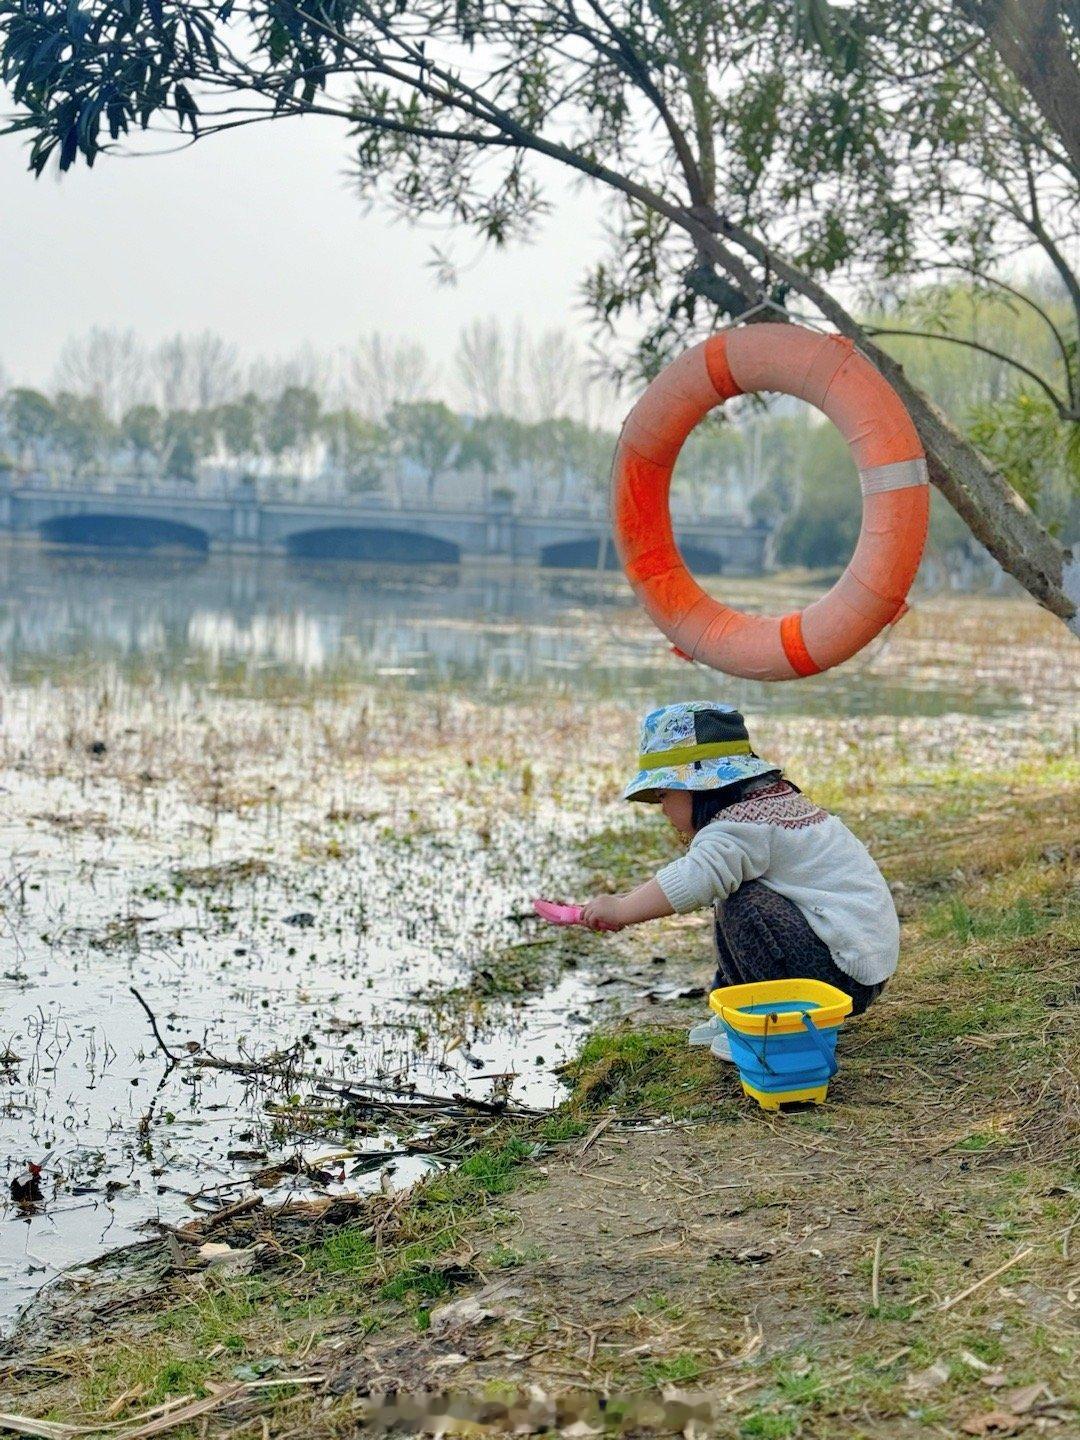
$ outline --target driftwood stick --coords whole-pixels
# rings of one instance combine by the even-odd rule
[[[169,1048],[162,1036],[155,1016],[149,1005],[139,991],[133,986],[129,986],[130,991],[144,1011],[148,1018],[156,1041],[160,1049],[166,1056],[172,1066],[178,1065],[183,1057],[176,1054]]]

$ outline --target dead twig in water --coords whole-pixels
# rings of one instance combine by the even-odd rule
[[[155,1016],[149,1005],[139,991],[133,986],[129,986],[130,991],[143,1009],[149,1020],[156,1042],[169,1061],[172,1068],[181,1063],[183,1057],[171,1051],[162,1036]]]
[[[224,1223],[261,1206],[263,1202],[262,1194],[248,1194],[236,1203],[202,1217],[197,1221],[189,1222],[189,1226],[198,1225],[200,1234],[204,1235]]]
[[[548,1114],[546,1109],[523,1105],[513,1105],[506,1101],[486,1101],[457,1092],[447,1095],[427,1094],[407,1085],[402,1086],[347,1079],[333,1081],[316,1072],[289,1070],[289,1083],[310,1082],[317,1093],[331,1095],[358,1105],[420,1115],[443,1113],[451,1114],[463,1110],[487,1117],[530,1118]],[[197,1068],[210,1068],[249,1076],[261,1075],[284,1078],[283,1064],[267,1061],[232,1061],[209,1055],[201,1055],[193,1061]]]

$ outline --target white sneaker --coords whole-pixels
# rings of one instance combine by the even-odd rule
[[[704,1045],[711,1045],[716,1037],[722,1033],[722,1023],[718,1017],[714,1017],[691,1028],[688,1034],[688,1043],[693,1046]]]
[[[728,1035],[719,1017],[715,1017],[694,1027],[688,1032],[688,1044],[696,1046],[708,1045],[713,1055],[722,1060],[733,1062]]]
[[[730,1040],[726,1031],[722,1031],[711,1043],[711,1052],[717,1058],[734,1064],[730,1044]]]

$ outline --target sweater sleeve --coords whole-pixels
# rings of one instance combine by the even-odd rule
[[[770,858],[770,833],[769,826],[755,823],[725,823],[718,820],[709,824],[695,836],[686,854],[661,869],[655,878],[676,912],[686,913],[727,897],[748,880],[759,878],[768,869]]]

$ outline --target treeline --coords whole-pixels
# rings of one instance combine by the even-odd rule
[[[527,503],[586,501],[605,491],[618,434],[610,419],[622,409],[612,390],[591,372],[580,351],[563,332],[553,331],[532,340],[519,328],[478,321],[462,333],[452,362],[452,382],[440,376],[418,345],[374,335],[332,359],[308,351],[283,362],[258,361],[244,369],[234,349],[214,334],[175,338],[153,349],[144,348],[131,333],[97,330],[66,345],[48,390],[0,384],[0,467],[83,479],[99,475],[190,483],[210,475],[273,481],[302,493],[304,485],[328,483],[352,494],[385,491],[401,502],[456,490],[461,498],[484,502],[499,489]],[[680,460],[677,488],[696,509],[745,515],[754,484],[753,455],[739,429],[717,421],[692,436]],[[456,406],[439,397],[439,390],[461,396]]]
[[[82,476],[113,474],[186,482],[215,471],[295,487],[328,482],[350,493],[385,491],[401,501],[453,491],[464,500],[482,501],[501,490],[527,503],[587,500],[606,488],[617,432],[612,419],[626,407],[589,369],[576,345],[561,331],[531,339],[522,331],[480,321],[462,332],[448,377],[440,377],[419,346],[374,335],[333,360],[305,352],[287,361],[241,365],[234,349],[212,334],[176,339],[147,351],[130,334],[98,330],[66,346],[47,392],[0,382],[0,466]],[[1013,355],[1033,374],[1054,373],[1055,347],[1068,332],[1067,309],[1051,287],[989,291],[966,285],[936,286],[875,313],[876,323],[914,337],[883,339],[910,372],[1001,469],[1050,526],[1071,538],[1080,533],[1080,427],[1062,421],[1040,386],[992,351]],[[837,432],[796,402],[780,398],[766,407],[749,399],[700,426],[684,447],[675,476],[675,492],[690,512],[757,519],[773,527],[778,563],[819,567],[844,563],[858,534],[862,504],[849,455]],[[933,535],[942,548],[967,544],[967,530],[946,504],[936,502]]]
[[[492,322],[479,322],[462,332],[453,363],[454,389],[463,400],[457,408],[440,398],[441,379],[419,346],[375,335],[362,340],[352,351],[328,358],[308,351],[283,362],[258,361],[243,368],[234,348],[210,332],[144,348],[132,333],[96,330],[65,345],[51,386],[44,390],[0,384],[0,462],[19,470],[59,473],[80,478],[107,473],[146,479],[193,481],[208,470],[301,486],[317,479],[334,481],[349,492],[417,486],[430,497],[444,478],[462,473],[521,489],[586,487],[602,474],[612,435],[599,422],[611,393],[590,374],[576,346],[560,331],[531,340],[519,329],[507,331]]]

